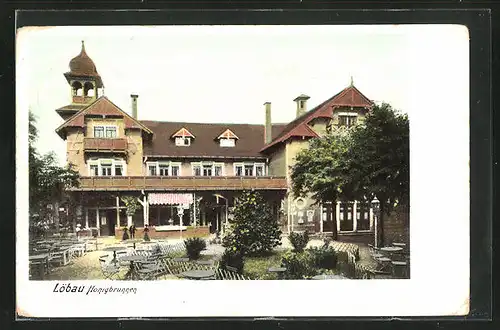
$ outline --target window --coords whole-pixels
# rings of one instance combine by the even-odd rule
[[[214,168],[214,173],[215,171],[214,175],[217,176],[222,176],[222,173],[223,165],[215,165]]]
[[[199,165],[192,165],[192,171],[194,176],[201,176],[201,166]]]
[[[110,164],[101,164],[101,175],[104,176],[111,176],[112,174],[112,165]]]
[[[339,118],[339,126],[350,127],[354,126],[355,125],[357,120],[357,116],[355,115],[340,115]]]
[[[302,100],[300,100],[299,103],[300,108],[304,108],[304,101]]]
[[[254,165],[245,165],[244,168],[244,175],[247,176],[253,176],[253,171]]]
[[[176,146],[189,146],[190,144],[190,137],[177,137],[176,136],[175,141]]]
[[[212,176],[212,165],[203,165],[203,176]]]
[[[97,176],[99,175],[98,166],[97,164],[91,164],[90,167],[90,175],[93,176]]]
[[[115,127],[109,126],[111,127],[106,127],[106,138],[116,138],[117,136],[117,131],[116,127]]]
[[[255,175],[258,176],[264,176],[264,165],[255,165]]]
[[[234,147],[235,145],[235,139],[229,138],[221,138],[220,141],[220,146],[223,147]]]
[[[236,165],[235,168],[235,175],[238,176],[243,176],[243,165]]]
[[[159,167],[159,175],[162,176],[168,176],[169,174],[169,165],[167,164],[160,164]]]
[[[102,126],[95,126],[94,129],[94,137],[97,138],[104,138],[104,127]]]
[[[157,174],[157,166],[155,165],[149,165],[148,168],[148,175],[151,176],[156,176]]]
[[[179,176],[180,174],[180,165],[172,165],[171,168],[171,175],[174,176]]]
[[[123,165],[119,164],[115,164],[115,175],[118,176],[122,176],[123,174]]]

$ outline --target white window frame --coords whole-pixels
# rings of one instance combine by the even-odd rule
[[[195,167],[199,167],[200,169],[200,175],[201,177],[203,172],[202,163],[200,162],[192,162],[191,165],[191,174],[192,176],[196,176],[195,173]]]
[[[190,146],[191,142],[191,137],[185,136],[179,136],[175,137],[175,145],[178,146]],[[187,140],[187,145],[186,143]],[[181,141],[183,142],[180,142]]]
[[[220,147],[235,147],[235,138],[220,138]]]
[[[263,170],[263,175],[261,176],[266,176],[267,172],[267,167],[265,163],[261,163],[257,162],[256,163],[244,162],[239,162],[237,163],[233,163],[233,172],[234,176],[238,176],[237,173],[236,168],[239,166],[243,167],[242,168],[242,175],[240,176],[244,177],[248,175],[245,175],[245,166],[253,166],[252,173],[252,175],[248,177],[257,177],[256,172],[256,167],[262,166]]]
[[[223,163],[214,163],[213,166],[213,176],[217,176],[216,173],[216,167],[221,167],[221,172],[219,176],[225,176],[225,164]]]
[[[214,177],[215,177],[215,168],[216,166],[220,166],[222,170],[221,169],[221,173],[220,177],[225,175],[224,165],[226,164],[219,162],[192,162],[191,165],[191,172],[192,176],[195,176],[195,167],[200,167],[200,176],[206,176],[203,172],[204,167],[209,166],[211,167],[211,171],[212,175],[209,176]]]
[[[116,125],[95,125],[94,127],[93,125],[92,136],[95,138],[101,138],[106,139],[119,138],[119,133],[118,126]],[[96,137],[95,134],[95,128],[97,128],[98,127],[102,127],[103,129],[103,136],[101,137]],[[107,130],[109,129],[112,128],[115,130],[117,136],[109,138],[107,136]]]
[[[341,126],[345,127],[349,128],[354,126],[355,124],[356,126],[358,114],[354,112],[341,112],[339,113],[338,114],[338,120],[340,124],[341,117],[345,117],[347,120],[347,125],[343,125]],[[355,123],[351,123],[351,122],[354,117],[354,119]]]
[[[181,162],[161,161],[153,161],[151,162],[146,162],[145,172],[147,176],[168,176],[172,176],[172,167],[177,165],[178,169],[178,176],[181,176],[182,164]],[[167,167],[168,175],[160,175],[160,167]],[[150,167],[154,167],[156,172],[156,174],[154,175],[150,175],[149,171]]]
[[[124,159],[104,158],[100,158],[96,159],[91,159],[87,161],[87,168],[89,176],[95,176],[93,172],[91,170],[91,166],[93,165],[97,165],[98,171],[98,175],[96,176],[103,176],[102,173],[102,166],[104,162],[107,166],[107,164],[111,163],[111,175],[109,176],[126,176],[127,170],[127,165]],[[116,166],[121,164],[122,168],[122,175],[116,175],[115,172],[115,166]]]

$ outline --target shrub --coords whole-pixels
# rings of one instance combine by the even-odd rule
[[[239,251],[231,249],[232,248],[226,248],[224,252],[221,257],[220,264],[221,267],[226,268],[226,266],[228,266],[233,267],[237,269],[239,273],[242,273],[244,266],[244,261],[243,256]]]
[[[206,247],[206,242],[202,239],[198,237],[192,237],[194,238],[189,238],[184,241],[185,246],[187,254],[190,259],[195,260],[199,258],[200,256],[201,251],[203,251]]]
[[[278,223],[273,214],[271,207],[263,197],[257,193],[244,191],[238,198],[235,204],[234,211],[234,219],[226,234],[222,240],[222,245],[227,248],[234,251],[239,251],[243,256],[248,255],[261,255],[272,250],[275,247],[281,244],[281,231]]]
[[[303,252],[307,245],[309,241],[309,235],[308,231],[303,231],[305,232],[294,232],[290,233],[288,237],[290,242],[293,247],[293,251],[298,253]]]
[[[314,261],[309,253],[303,253],[287,252],[282,258],[282,267],[286,268],[284,275],[284,279],[302,279],[316,275],[316,270],[314,267]]]
[[[332,246],[324,245],[321,247],[312,247],[305,250],[310,254],[313,261],[314,266],[318,268],[325,269],[335,269],[337,264],[337,256],[335,251]]]

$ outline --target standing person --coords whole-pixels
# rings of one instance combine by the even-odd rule
[[[144,232],[144,241],[150,241],[149,234],[148,236],[149,229],[148,225],[145,225]]]
[[[130,226],[129,231],[131,240],[132,239],[136,238],[135,237],[136,228],[134,223]]]

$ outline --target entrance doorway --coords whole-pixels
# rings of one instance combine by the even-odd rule
[[[334,204],[330,203],[326,203],[328,204],[323,204],[323,213],[322,217],[323,223],[323,232],[333,232],[334,228],[333,226],[337,225],[336,224],[335,213],[335,209]]]

